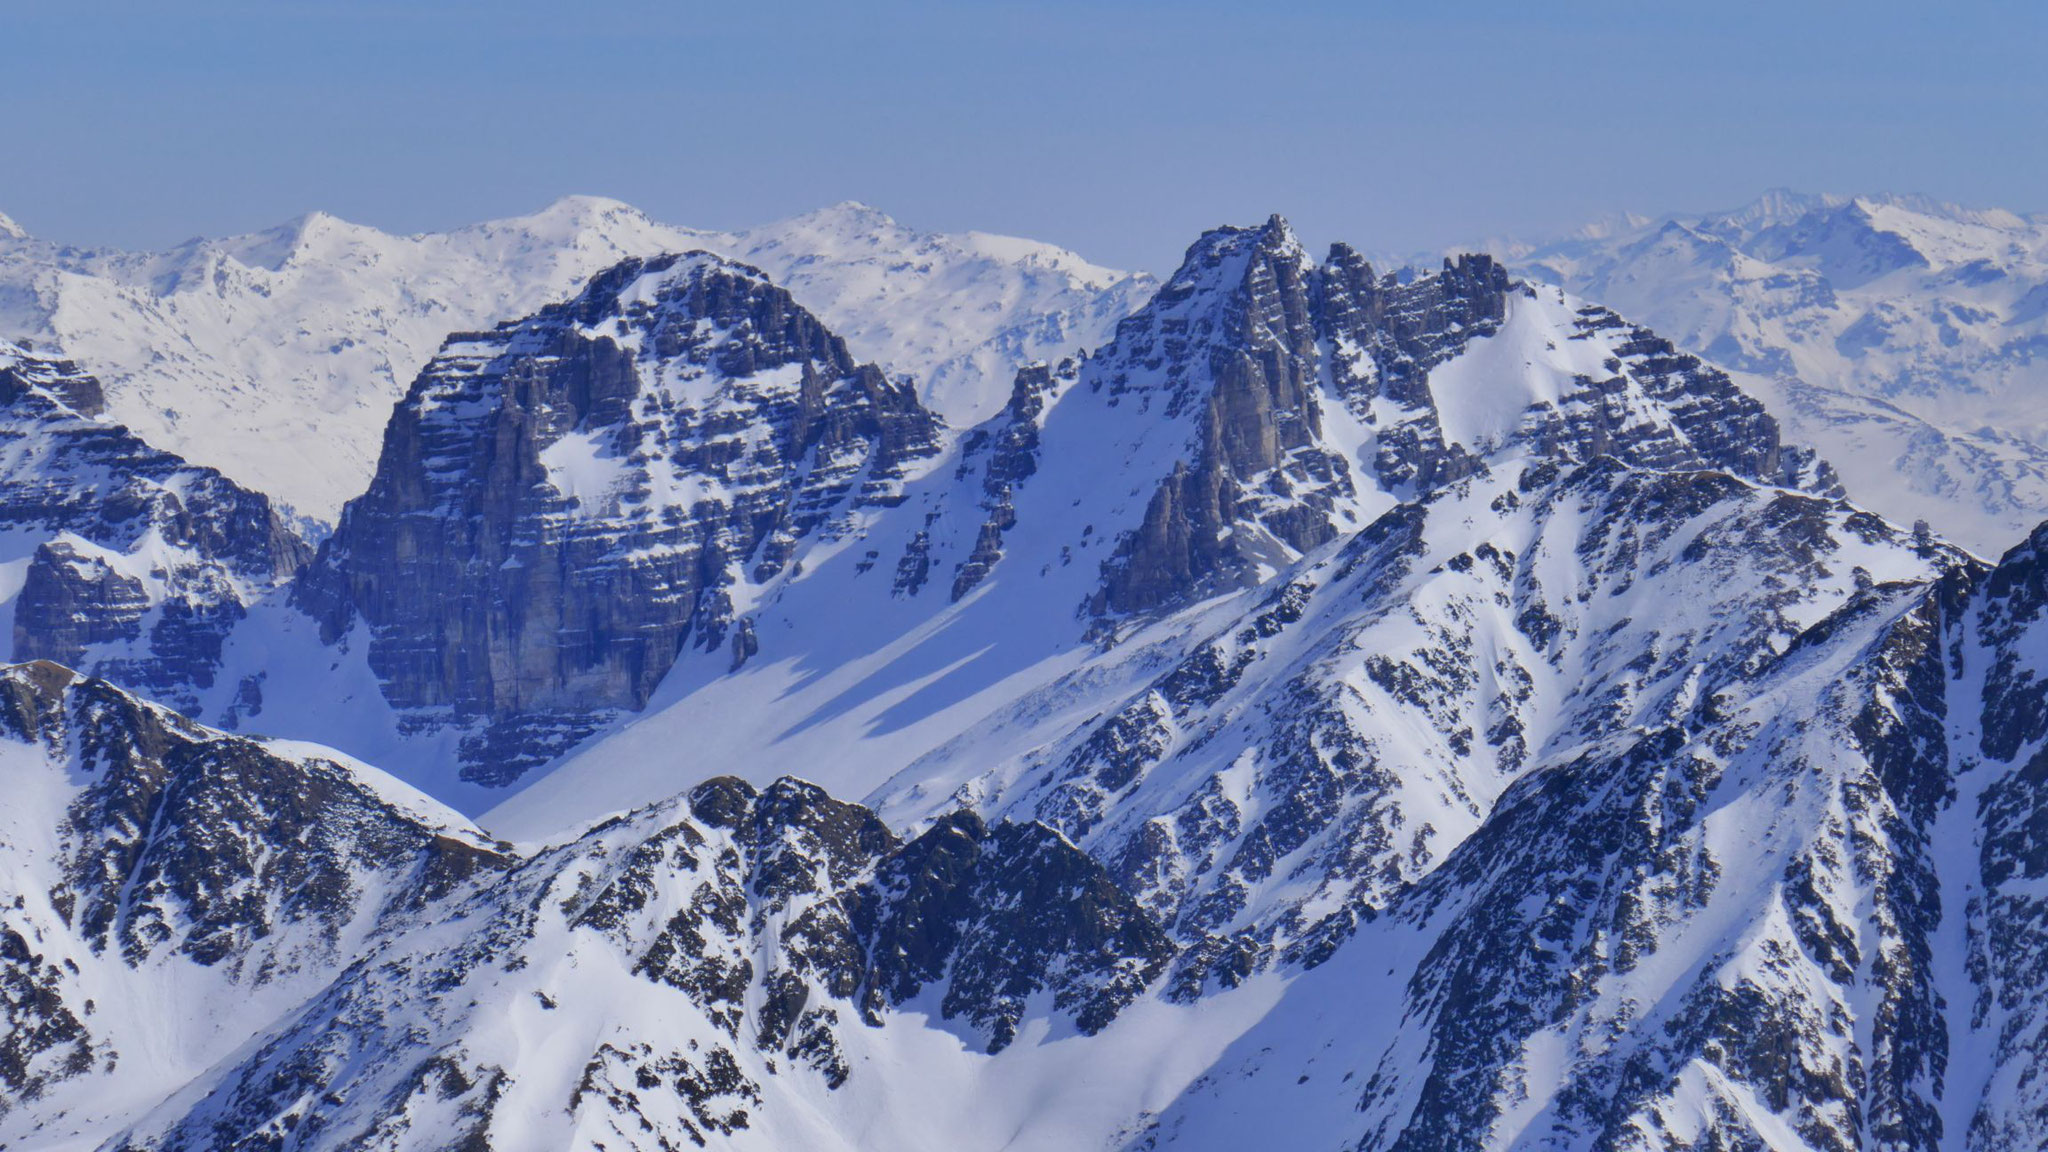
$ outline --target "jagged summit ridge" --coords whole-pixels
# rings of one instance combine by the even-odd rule
[[[457,815],[382,773],[326,749],[265,743],[201,728],[178,714],[50,661],[0,667],[0,775],[10,801],[0,811],[0,1074],[0,1140],[14,1146],[96,1145],[138,1107],[147,1108],[286,1013],[368,950],[383,932],[478,875],[504,867],[504,849]]]
[[[1610,312],[1511,281],[1503,267],[1487,256],[1462,256],[1420,277],[1378,276],[1354,250],[1339,244],[1316,266],[1278,216],[1259,229],[1224,229],[1205,235],[1153,303],[1119,326],[1118,339],[1085,367],[1081,387],[1119,397],[1134,390],[1165,391],[1162,416],[1169,421],[1201,410],[1173,473],[1152,495],[1141,521],[1106,564],[1097,611],[1139,611],[1232,583],[1257,582],[1329,540],[1386,499],[1422,495],[1524,445],[1561,460],[1610,453],[1658,467],[1723,467],[1763,482],[1835,492],[1833,474],[1808,451],[1782,446],[1774,420],[1719,372]]]
[[[1173,945],[1095,862],[1049,828],[957,817],[905,840],[864,809],[793,778],[758,787],[720,777],[549,851],[520,853],[373,769],[321,748],[262,742],[211,730],[52,663],[0,667],[0,778],[16,801],[0,813],[0,1141],[44,1147],[255,1148],[288,1136],[300,1146],[445,1147],[451,1137],[492,1148],[599,1133],[690,1142],[725,1134],[786,1146],[831,1146],[848,1117],[923,1089],[889,1074],[901,1059],[930,1059],[928,1017],[956,1030],[985,1061],[1054,1025],[1095,1036],[1137,1001],[1173,954]],[[530,1023],[592,1021],[546,1071],[516,1036]],[[817,1093],[824,1117],[779,1106],[785,1088]]]

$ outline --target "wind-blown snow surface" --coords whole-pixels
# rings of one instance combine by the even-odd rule
[[[910,230],[867,206],[850,203],[736,233],[658,224],[627,205],[592,197],[569,197],[536,214],[438,233],[398,237],[317,212],[264,233],[188,243],[159,254],[73,249],[0,228],[0,334],[68,355],[104,381],[110,414],[148,440],[328,522],[367,483],[390,407],[450,332],[482,329],[569,296],[594,273],[627,257],[706,249],[762,267],[846,337],[858,357],[916,377],[943,415],[970,424],[999,404],[1017,364],[1095,345],[1153,289],[1150,277],[1099,268],[1051,245],[980,233],[941,235]]]
[[[1615,308],[1731,370],[1770,405],[1793,439],[1814,444],[1839,469],[1852,496],[1903,524],[1924,518],[1981,555],[1997,555],[2027,533],[2048,508],[2048,303],[2048,221],[1999,210],[1973,210],[1910,196],[1841,197],[1774,192],[1737,211],[1712,215],[1614,221],[1562,241],[1492,246],[1532,278],[1556,283]]]

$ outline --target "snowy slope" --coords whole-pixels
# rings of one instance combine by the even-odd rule
[[[105,1138],[107,1127],[154,1106],[324,986],[402,916],[425,909],[476,871],[500,866],[497,847],[459,816],[378,771],[325,748],[263,744],[198,728],[178,715],[47,662],[0,668],[0,773],[10,802],[0,809],[0,981],[6,1038],[0,1041],[0,1142],[12,1147],[92,1148]]]
[[[708,771],[738,771],[759,782],[800,771],[844,795],[864,795],[912,762],[939,766],[919,792],[932,805],[988,767],[1071,733],[1209,638],[1202,605],[1229,593],[1274,594],[1289,570],[1397,506],[1478,471],[1533,455],[1573,462],[1608,453],[1650,468],[1720,468],[1763,482],[1833,493],[1826,466],[1779,442],[1767,415],[1719,374],[1604,310],[1464,265],[1400,286],[1363,276],[1347,254],[1318,267],[1278,219],[1259,229],[1223,229],[1204,237],[1153,302],[1120,326],[1117,340],[1080,364],[1021,375],[1008,411],[965,435],[951,456],[905,486],[901,505],[746,596],[758,650],[738,669],[722,652],[685,653],[640,714],[581,750],[488,818],[514,836],[544,838],[579,821],[653,801]],[[915,806],[891,804],[891,818],[916,818]]]
[[[589,276],[623,258],[704,249],[762,266],[847,337],[859,357],[917,377],[945,415],[969,423],[999,401],[1016,364],[1093,345],[1152,289],[1149,277],[1101,269],[1050,245],[978,233],[951,236],[916,232],[863,205],[848,204],[739,232],[707,232],[657,223],[624,204],[592,197],[568,197],[533,215],[415,236],[393,236],[319,212],[250,236],[193,241],[159,254],[71,249],[0,229],[0,334],[67,354],[105,381],[110,414],[149,440],[328,522],[367,482],[390,408],[449,332],[481,329],[571,295]]]
[[[2048,526],[1994,565],[1865,509],[1731,377],[1615,311],[1469,256],[1420,275],[1383,276],[1341,244],[1318,262],[1280,219],[1201,236],[1176,274],[1089,355],[1023,368],[999,407],[955,433],[756,268],[707,255],[617,263],[558,306],[445,344],[390,423],[377,476],[294,588],[265,595],[227,637],[204,714],[348,750],[218,733],[48,663],[0,670],[0,769],[24,804],[1,819],[0,1143],[128,1149],[733,1148],[1572,1150],[1688,1148],[2020,1152],[2048,1139],[2047,969]],[[1880,280],[1899,250],[1850,234],[1811,241],[1835,266]],[[485,813],[473,824],[361,760]]]
[[[1774,192],[1737,211],[1706,216],[1625,221],[1553,243],[1494,246],[1534,279],[1560,284],[1651,325],[1678,343],[1732,370],[1769,403],[1792,437],[1815,445],[1838,467],[1851,494],[1897,521],[1927,520],[1983,555],[1996,555],[2024,535],[2048,509],[2048,411],[2039,400],[2048,378],[2048,221],[1997,210],[1973,210],[1910,196],[1835,197]]]

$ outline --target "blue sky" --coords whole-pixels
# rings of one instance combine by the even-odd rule
[[[1613,210],[1692,210],[1734,206],[1771,185],[1835,191],[1897,190],[2028,211],[2048,210],[2048,6],[2036,3],[1622,2],[1221,4],[1202,0],[938,3],[912,1],[535,4],[521,0],[1,1],[0,211],[59,241],[145,246],[266,226],[314,208],[397,231],[436,228],[532,210],[567,192],[616,195],[667,221],[709,227],[745,225],[847,198],[867,201],[918,227],[1005,231],[1064,243],[1101,262],[1166,270],[1202,228],[1284,212],[1314,241],[1342,238],[1374,251],[1436,247],[1479,236],[1551,232]]]

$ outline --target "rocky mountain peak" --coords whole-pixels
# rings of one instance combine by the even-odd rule
[[[1163,284],[1144,313],[1148,322],[1198,344],[1244,341],[1285,329],[1293,299],[1305,285],[1310,259],[1286,221],[1276,214],[1259,228],[1225,227],[1210,230],[1191,245],[1175,273]]]
[[[1190,422],[1187,444],[1109,560],[1092,610],[1104,618],[1145,611],[1262,578],[1333,538],[1388,498],[1416,497],[1482,469],[1489,458],[1523,445],[1569,462],[1611,452],[1660,467],[1729,465],[1745,476],[1831,491],[1832,475],[1807,452],[1781,448],[1775,422],[1724,375],[1610,312],[1512,281],[1503,264],[1484,254],[1462,254],[1421,275],[1378,274],[1354,248],[1336,244],[1322,265],[1312,265],[1283,220],[1276,216],[1259,228],[1215,230],[1199,240],[1153,302],[1119,326],[1118,339],[1084,370],[1084,387],[1146,406],[1161,393],[1161,416]]]
[[[0,854],[9,899],[0,910],[0,1119],[19,1104],[68,1091],[85,1076],[189,1074],[260,1028],[267,1014],[294,1005],[340,970],[384,927],[510,862],[505,849],[452,813],[377,771],[320,749],[275,747],[197,726],[171,711],[47,660],[0,667],[0,778],[11,801],[0,818]],[[181,1012],[175,1020],[152,1018],[166,996],[182,1010],[208,1000],[233,1012]],[[84,1121],[105,1105],[87,1092],[59,1111]],[[163,1044],[153,1061],[132,1061],[137,1045]]]
[[[852,360],[844,343],[756,269],[704,253],[628,259],[597,275],[577,296],[492,332],[453,336],[396,409],[370,491],[350,504],[298,594],[336,638],[360,618],[371,628],[370,660],[395,707],[444,710],[459,723],[483,725],[465,746],[474,771],[507,780],[614,709],[640,708],[684,646],[717,650],[732,636],[736,661],[746,658],[744,604],[787,574],[807,544],[849,533],[864,514],[898,501],[904,480],[939,448],[939,424],[907,385]]]

